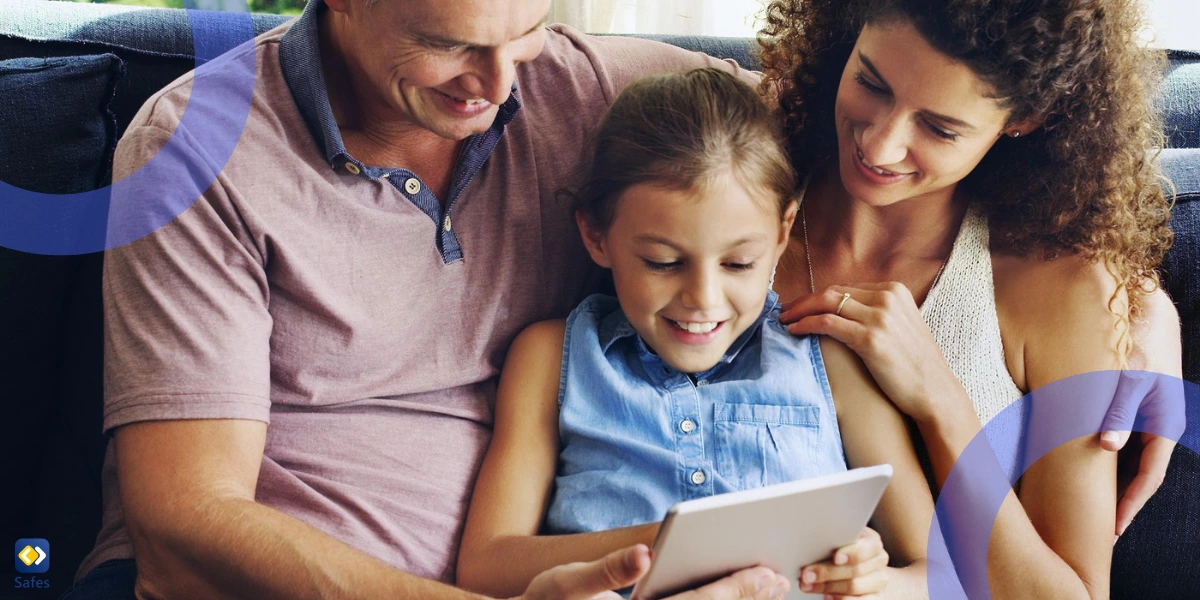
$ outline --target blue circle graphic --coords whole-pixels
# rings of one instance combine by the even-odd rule
[[[246,8],[246,0],[234,0],[241,12],[185,11],[192,31],[196,67],[191,91],[185,111],[165,145],[144,166],[108,187],[76,194],[46,194],[25,190],[0,181],[0,246],[24,252],[48,255],[77,255],[107,250],[140,239],[165,225],[184,212],[212,185],[235,149],[247,119],[256,78],[253,22]]]
[[[938,498],[928,540],[928,588],[930,600],[990,600],[987,564],[989,539],[1002,502],[1023,473],[1048,452],[1068,442],[1110,430],[1152,433],[1175,441],[1195,452],[1200,452],[1200,438],[1195,431],[1186,431],[1187,408],[1200,409],[1200,386],[1167,375],[1138,371],[1100,371],[1071,377],[1039,388],[1009,406],[993,419],[975,436],[951,469]]]

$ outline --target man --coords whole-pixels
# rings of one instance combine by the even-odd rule
[[[565,315],[593,286],[595,278],[571,225],[569,203],[558,197],[585,160],[584,140],[619,89],[640,75],[722,63],[668,46],[630,39],[599,40],[543,26],[551,0],[313,0],[297,23],[267,33],[237,52],[253,52],[259,69],[250,113],[237,148],[217,179],[191,208],[155,233],[107,253],[105,270],[106,356],[105,429],[114,436],[105,464],[105,520],[95,550],[82,565],[73,598],[137,596],[143,598],[475,598],[450,586],[466,503],[490,430],[490,406],[505,350],[514,335],[531,322]],[[180,79],[147,102],[118,146],[113,179],[121,179],[149,160],[170,138],[197,139],[180,121],[195,74]],[[590,564],[556,568],[533,582],[527,598],[583,598],[631,584],[648,569],[649,551],[638,546]],[[694,598],[781,598],[789,580],[755,568],[693,593]],[[205,161],[205,148],[192,144],[196,164]]]

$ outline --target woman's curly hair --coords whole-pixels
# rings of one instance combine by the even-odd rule
[[[1043,119],[1043,126],[1028,136],[1000,139],[961,186],[986,209],[994,241],[1023,256],[1039,252],[1046,260],[1070,251],[1087,259],[1103,261],[1119,287],[1108,305],[1125,328],[1139,306],[1139,296],[1152,292],[1158,284],[1157,269],[1173,239],[1168,225],[1170,204],[1154,157],[1165,141],[1153,100],[1165,66],[1165,53],[1145,48],[1136,38],[1144,23],[1136,0],[775,0],[767,6],[765,29],[758,35],[765,75],[762,91],[778,97],[793,162],[799,173],[809,173],[837,155],[834,104],[841,76],[862,26],[901,19],[911,23],[934,48],[970,68],[1010,112],[1009,125],[1031,118]],[[1121,291],[1128,292],[1129,306],[1120,306]]]

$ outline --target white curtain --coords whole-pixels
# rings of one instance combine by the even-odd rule
[[[751,37],[757,29],[756,15],[762,10],[764,0],[552,0],[551,21],[565,23],[589,33],[643,33]]]

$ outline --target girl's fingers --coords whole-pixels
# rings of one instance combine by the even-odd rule
[[[838,549],[834,553],[832,560],[834,564],[852,564],[864,561],[884,552],[881,537],[874,529],[866,527],[855,542]]]
[[[799,580],[802,590],[806,584],[814,585],[823,584],[835,581],[844,581],[864,577],[874,572],[885,570],[888,562],[888,555],[884,552],[860,562],[838,565],[828,561],[805,567],[801,570]]]
[[[886,588],[889,578],[887,570],[876,570],[861,577],[845,580],[830,581],[813,585],[809,589],[805,589],[802,583],[801,591],[812,594],[831,594],[837,596],[861,597],[880,593]]]

